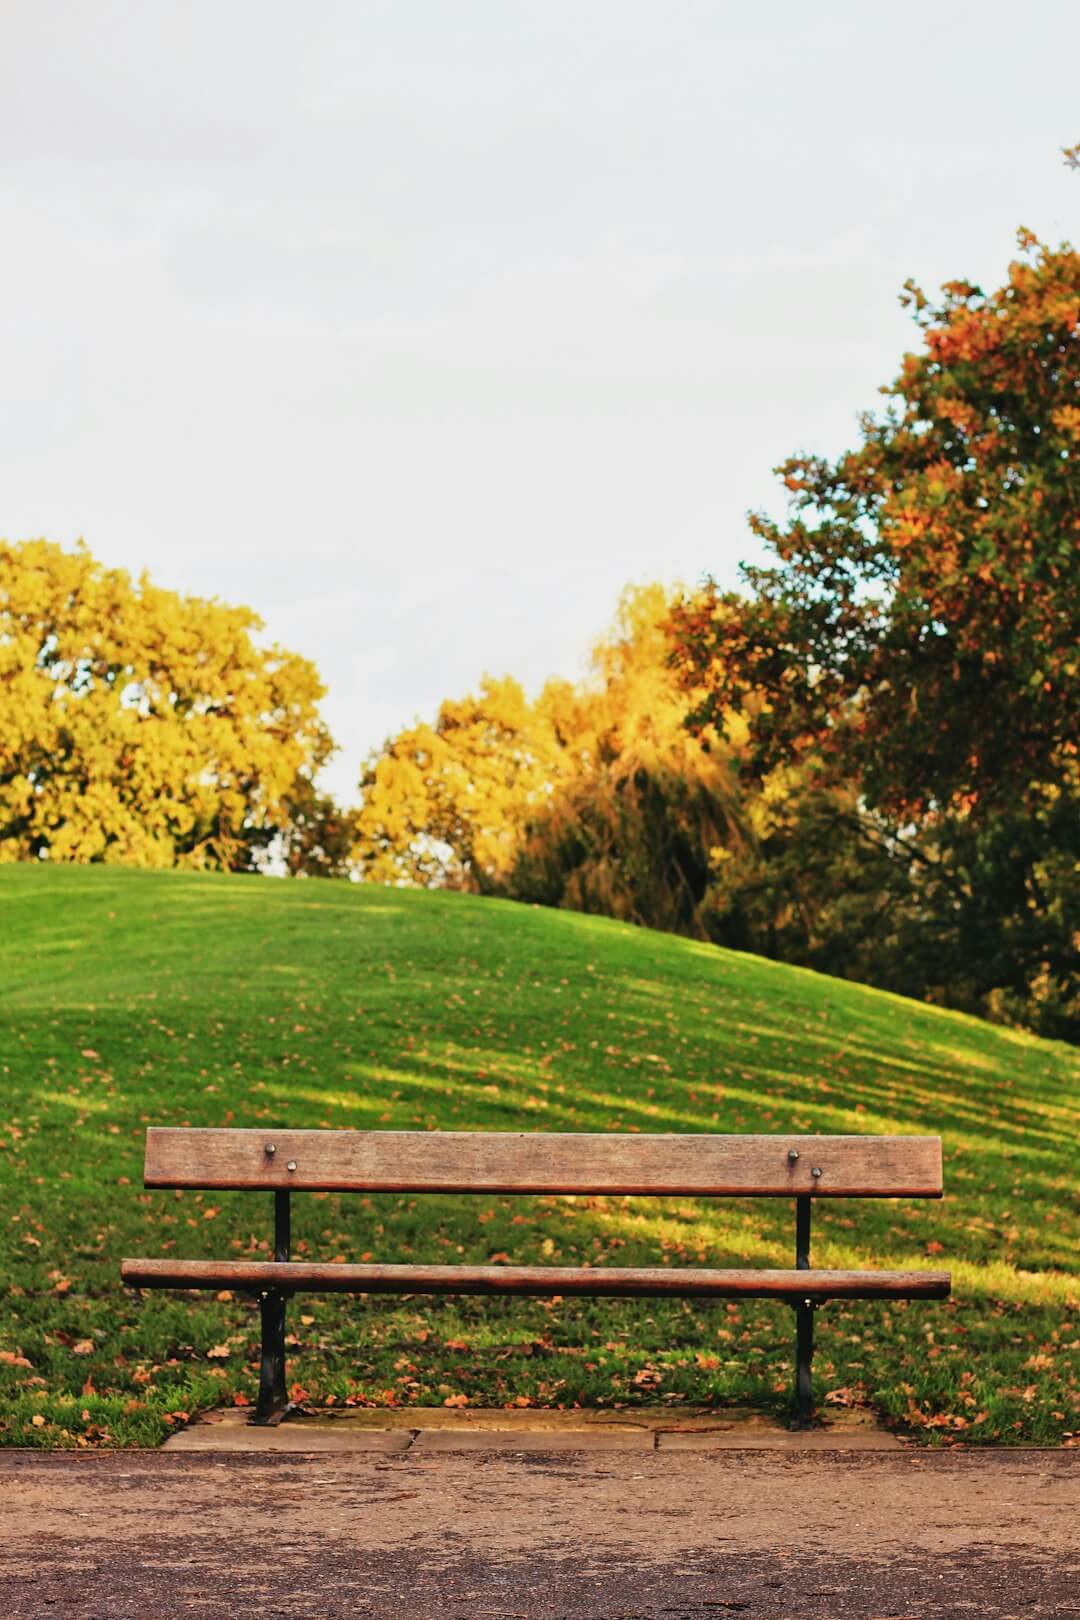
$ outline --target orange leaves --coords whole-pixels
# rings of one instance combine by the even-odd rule
[[[663,1383],[663,1372],[653,1365],[647,1365],[635,1373],[630,1381],[634,1388],[646,1390],[652,1390],[658,1388]]]
[[[1054,424],[1062,434],[1073,440],[1080,440],[1080,407],[1072,404],[1066,404],[1053,411],[1052,418]]]

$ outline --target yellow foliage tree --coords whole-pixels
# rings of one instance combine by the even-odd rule
[[[739,835],[731,741],[713,730],[707,737],[691,737],[684,724],[690,701],[669,666],[666,626],[674,596],[656,584],[625,592],[613,631],[595,648],[591,677],[582,684],[550,681],[533,704],[513,679],[483,680],[478,695],[442,704],[435,726],[417,725],[392,738],[365,766],[355,854],[365,875],[379,881],[448,886],[510,895],[695,931],[694,918],[709,876],[713,852]]]
[[[364,876],[376,881],[494,892],[504,884],[519,851],[522,827],[528,815],[544,803],[567,767],[554,718],[561,691],[553,685],[538,704],[530,704],[516,680],[485,677],[477,695],[442,703],[435,725],[421,724],[399,733],[368,761],[361,779],[362,806],[357,818],[355,855]]]
[[[0,861],[47,857],[67,861],[244,868],[289,825],[289,801],[327,758],[333,743],[317,709],[324,690],[313,664],[280,648],[255,645],[261,622],[249,609],[172,593],[97,563],[82,544],[72,552],[42,540],[0,544]]]
[[[594,650],[592,678],[579,698],[575,765],[525,826],[509,887],[519,898],[617,917],[663,929],[708,937],[702,910],[718,864],[745,845],[750,831],[738,788],[737,753],[748,732],[742,716],[732,713],[706,732],[691,736],[684,721],[695,696],[681,689],[670,663],[667,623],[677,594],[653,584],[625,591],[613,630]]]

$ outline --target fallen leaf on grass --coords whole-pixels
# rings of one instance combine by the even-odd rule
[[[218,1359],[227,1358],[230,1353],[230,1346],[226,1343],[222,1343],[211,1347],[206,1352],[207,1358],[214,1359]]]
[[[95,1349],[94,1341],[90,1339],[81,1339],[71,1346],[72,1353],[79,1356],[84,1356],[92,1354]]]
[[[25,1357],[10,1351],[4,1350],[0,1352],[0,1363],[19,1367],[30,1368],[33,1364]]]

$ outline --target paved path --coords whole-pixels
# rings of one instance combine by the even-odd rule
[[[374,1620],[691,1620],[741,1613],[749,1620],[995,1620],[1080,1615],[1080,1452],[1024,1451],[922,1453],[704,1450],[518,1451],[478,1450],[386,1453],[0,1453],[0,1616],[112,1620],[245,1620],[249,1617],[363,1617]]]

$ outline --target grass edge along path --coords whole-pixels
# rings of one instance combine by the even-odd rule
[[[258,1312],[242,1297],[125,1292],[117,1276],[124,1253],[225,1257],[264,1253],[272,1227],[269,1195],[148,1193],[140,1185],[146,1124],[562,1130],[941,1133],[945,1148],[945,1201],[822,1201],[815,1210],[815,1265],[951,1268],[952,1301],[832,1304],[819,1314],[814,1393],[819,1404],[868,1406],[916,1438],[934,1443],[1071,1444],[1080,1430],[1076,1180],[1078,1055],[1073,1049],[821,975],[600,919],[456,895],[312,882],[95,868],[0,866],[0,1275],[0,1444],[62,1446],[153,1444],[201,1408],[255,1398]],[[792,1313],[772,1304],[299,1297],[289,1307],[293,1396],[311,1405],[624,1407],[705,1402],[783,1412],[791,1385]],[[311,1194],[294,1199],[294,1253],[309,1258],[788,1265],[794,1220],[787,1200],[376,1198]]]

